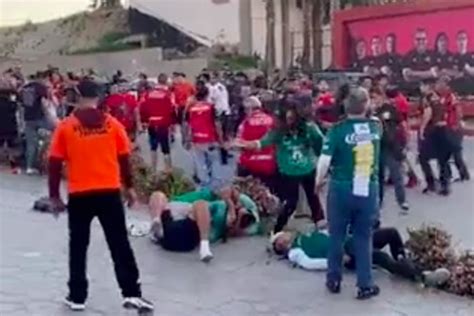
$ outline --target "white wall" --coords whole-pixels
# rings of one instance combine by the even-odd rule
[[[164,20],[169,23],[177,25],[186,30],[209,39],[213,43],[217,41],[233,44],[238,44],[240,40],[239,19],[239,0],[129,0],[130,6]],[[261,0],[251,0],[257,2]]]

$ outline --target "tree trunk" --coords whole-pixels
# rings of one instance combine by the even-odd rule
[[[321,70],[322,66],[322,55],[323,41],[322,34],[323,36],[322,29],[322,12],[323,6],[322,8],[323,2],[320,0],[313,0],[312,15],[312,25],[313,33],[312,31],[313,49],[313,67],[318,70]]]
[[[312,0],[303,0],[303,4],[302,8],[303,14],[303,49],[302,53],[301,64],[303,69],[309,69],[311,65],[310,66],[311,43],[311,4]]]
[[[274,0],[266,0],[266,65],[267,74],[271,74],[275,66],[275,19]]]
[[[290,58],[291,58],[290,50],[291,50],[290,36],[291,36],[290,32],[289,19],[289,0],[281,0],[281,7],[282,29],[282,71],[285,76],[289,66],[291,62]]]
[[[334,12],[340,10],[341,8],[341,1],[339,0],[331,0],[330,3],[330,18],[332,19]]]

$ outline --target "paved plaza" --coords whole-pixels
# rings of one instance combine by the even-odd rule
[[[150,242],[146,237],[131,238],[140,269],[144,295],[156,304],[156,310],[153,315],[174,316],[301,316],[325,315],[430,316],[474,316],[474,301],[433,290],[423,289],[416,285],[392,277],[381,271],[375,271],[376,279],[382,290],[381,295],[373,300],[362,302],[354,300],[355,280],[353,275],[347,274],[341,295],[335,296],[328,294],[324,287],[324,273],[312,273],[292,268],[286,263],[269,257],[265,250],[266,240],[262,238],[249,238],[234,240],[214,246],[215,259],[208,265],[198,262],[198,253],[180,254],[166,252]],[[52,216],[30,211],[33,201],[47,192],[45,178],[12,175],[0,170],[0,315],[17,316],[46,316],[77,315],[65,308],[61,302],[66,292],[67,270],[67,219],[65,214],[56,219]],[[447,198],[422,195],[419,188],[407,192],[411,207],[409,216],[400,216],[394,201],[392,188],[387,191],[387,202],[383,212],[384,225],[396,225],[404,233],[407,227],[417,227],[423,223],[438,223],[451,233],[458,248],[474,248],[474,181],[467,183],[453,185],[453,194]],[[79,315],[137,315],[137,313],[123,310],[110,258],[100,226],[94,221],[88,259],[90,294],[87,310]],[[174,162],[190,172],[190,161],[188,155],[180,147],[173,150]],[[474,175],[474,140],[467,140],[465,156]],[[144,218],[143,210],[129,213],[132,218]],[[231,171],[223,169],[223,174]]]

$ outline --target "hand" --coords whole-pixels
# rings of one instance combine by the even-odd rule
[[[60,213],[64,212],[66,210],[66,206],[62,199],[59,197],[55,198],[50,198],[50,202],[52,207],[52,213],[55,218],[57,218],[58,217]]]
[[[132,208],[135,204],[137,200],[137,195],[134,189],[132,188],[130,188],[125,191],[125,197],[127,201],[127,207]]]

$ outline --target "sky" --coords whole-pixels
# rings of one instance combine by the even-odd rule
[[[69,15],[70,14],[87,9],[88,4],[92,1],[89,0],[0,0],[0,26],[18,25],[24,23],[28,20],[35,22],[40,22]]]

